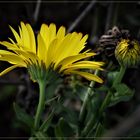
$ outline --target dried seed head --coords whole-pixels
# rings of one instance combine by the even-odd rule
[[[108,30],[106,34],[102,35],[100,39],[99,38],[99,43],[100,49],[97,49],[102,51],[103,53],[104,51],[107,56],[111,56],[115,54],[114,53],[116,47],[118,43],[119,42],[123,39],[129,39],[130,37],[129,30],[121,30],[116,26],[115,25],[112,29]]]

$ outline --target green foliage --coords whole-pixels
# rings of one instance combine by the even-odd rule
[[[105,129],[103,125],[104,124],[99,123],[97,126],[96,131],[94,137],[99,137],[102,135],[105,130]],[[98,139],[99,138],[97,138],[97,139]]]
[[[15,103],[13,104],[14,108],[14,109],[16,113],[17,119],[25,124],[30,128],[32,129],[33,127],[34,119],[29,115],[21,108]]]
[[[62,83],[62,79],[60,78],[59,78],[52,83],[54,84],[49,84],[46,89],[46,103],[50,98],[51,100],[54,95],[58,85],[60,85]]]
[[[96,118],[94,118],[98,120],[98,116],[94,114],[96,113],[94,112],[98,112],[100,105],[101,107],[102,98],[101,100],[101,95],[97,93],[96,92],[92,98],[91,97],[87,105],[87,113],[85,121],[85,124],[89,122],[88,121],[93,117],[97,117]]]
[[[126,84],[120,83],[122,84],[115,85],[114,90],[112,90],[116,92],[114,93],[112,93],[111,99],[109,105],[110,106],[116,105],[118,103],[122,101],[128,101],[132,98],[134,94],[134,90],[131,90]]]
[[[78,117],[77,112],[68,107],[65,107],[62,102],[57,103],[55,105],[57,115],[58,114],[62,116],[69,124],[74,125],[76,126],[78,123]]]
[[[47,132],[48,129],[52,121],[54,114],[54,112],[52,111],[43,123],[39,129],[39,130],[43,132]]]
[[[8,97],[13,95],[14,93],[15,95],[16,88],[17,90],[16,86],[10,85],[5,85],[7,86],[3,86],[1,90],[0,98],[0,102],[8,98]]]
[[[107,75],[107,83],[109,87],[111,87],[117,76],[119,72],[117,71],[111,71],[113,72],[109,72]]]
[[[62,140],[66,138],[64,137],[69,137],[74,135],[74,134],[73,130],[64,118],[60,118],[58,123],[55,128],[55,136],[56,136],[58,140]]]
[[[75,88],[75,94],[79,97],[81,101],[84,101],[86,94],[86,93],[88,89],[88,87],[87,87],[82,84],[76,84],[74,88]]]

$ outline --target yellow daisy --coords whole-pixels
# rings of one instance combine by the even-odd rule
[[[66,34],[66,30],[65,27],[61,26],[58,30],[57,32],[56,27],[56,25],[52,23],[49,26],[45,24],[42,24],[41,28],[38,34],[37,35],[37,41],[35,40],[35,36],[32,27],[28,24],[24,24],[22,21],[19,28],[19,33],[17,33],[11,26],[10,28],[15,38],[15,42],[13,39],[9,38],[10,42],[4,41],[0,42],[0,44],[6,46],[8,50],[0,50],[0,60],[2,61],[6,61],[14,65],[6,69],[2,72],[1,71],[0,76],[3,75],[17,67],[26,67],[28,70],[33,80],[37,80],[43,78],[47,79],[47,76],[51,76],[49,72],[54,71],[61,74],[77,74],[89,80],[93,80],[97,82],[102,83],[103,81],[102,79],[95,75],[81,70],[86,69],[98,70],[102,70],[101,66],[103,65],[103,62],[98,62],[83,60],[83,59],[96,55],[94,52],[84,51],[83,50],[85,47],[86,41],[88,37],[88,35],[83,36],[81,33],[77,33],[75,32]]]

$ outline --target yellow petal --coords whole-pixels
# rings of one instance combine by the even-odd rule
[[[17,67],[18,67],[18,65],[14,65],[6,69],[0,73],[0,76],[2,76],[9,72]]]
[[[65,27],[61,26],[58,31],[57,34],[57,38],[62,39],[64,38],[66,31]]]
[[[82,37],[82,34],[80,33],[76,34],[78,33],[73,33],[70,41],[69,40],[69,45],[70,46],[66,46],[64,49],[65,53],[65,56],[63,58],[74,55],[78,54],[80,52],[77,53],[75,50],[77,47]],[[69,49],[67,48],[68,47],[69,47]]]
[[[50,42],[54,40],[56,37],[56,25],[52,23],[51,23],[49,27],[49,30]]]
[[[53,40],[49,46],[47,56],[45,61],[46,63],[46,67],[47,67],[52,63],[54,63],[54,55],[58,55],[56,54],[56,50],[58,43],[58,41],[60,40],[56,39],[54,40]]]
[[[15,49],[13,48],[18,48],[18,46],[14,44],[10,43],[6,41],[2,41],[1,43],[0,41],[0,44],[6,47],[10,50]]]
[[[79,41],[79,45],[78,43],[77,47],[75,47],[75,52],[76,54],[83,50],[85,48],[86,40],[88,39],[88,35],[86,35]]]
[[[71,56],[75,54],[75,48],[77,44],[80,40],[82,36],[82,34],[79,34],[75,32],[71,34],[67,34],[62,42],[59,47],[59,50],[58,48],[56,53],[60,55],[56,58],[57,60],[57,64],[56,65],[63,59],[67,57]]]
[[[22,31],[22,35],[23,39],[22,37],[23,41],[23,47],[26,46],[24,47],[28,48],[28,50],[31,50],[30,45],[29,34],[27,29],[24,23],[22,21],[21,23],[21,30],[22,28],[21,33]]]
[[[93,74],[85,72],[77,71],[71,71],[71,73],[80,75],[81,76],[87,79],[87,80],[99,82],[97,83],[103,83],[103,80],[97,76]]]
[[[77,64],[88,64],[95,65],[102,66],[106,63],[103,62],[100,62],[96,61],[98,62],[94,61],[82,61],[74,63]]]
[[[10,28],[12,32],[15,37],[16,40],[18,44],[21,44],[21,39],[18,33],[10,26]]]
[[[105,63],[101,62],[97,62],[85,61],[80,61],[82,62],[78,62],[67,66],[63,67],[63,71],[65,68],[66,73],[67,72],[78,69],[89,69],[96,70],[94,69],[102,70],[104,69],[100,67]]]
[[[90,69],[94,70],[99,69],[97,70],[102,70],[104,69],[97,65],[81,64],[77,64],[77,65],[72,64],[72,65],[67,67],[64,69],[62,69],[66,72],[69,72],[74,70],[85,69]]]
[[[65,53],[64,49],[68,49],[69,50],[70,41],[71,35],[72,34],[67,34],[59,47],[59,44],[56,49],[56,54],[54,54],[55,67],[54,65],[55,68],[59,62],[64,58],[65,54]]]
[[[67,57],[75,55],[76,55],[80,52],[77,52],[77,48],[79,45],[79,43],[82,37],[82,35],[80,32],[79,34],[75,32],[74,33],[66,35],[64,39],[61,44],[60,43],[59,49],[57,49],[56,53],[60,55],[55,59],[57,59],[56,61],[55,68],[57,67],[58,63]],[[83,50],[83,45],[82,48]],[[81,51],[81,48],[80,49]]]
[[[18,56],[14,55],[6,54],[4,56],[0,57],[0,61],[6,61],[12,64],[16,64],[21,66],[26,67],[26,64],[23,59],[22,59]]]
[[[42,37],[41,34],[38,34],[37,38],[38,46],[37,55],[40,59],[45,61],[46,59],[46,47]]]
[[[35,54],[32,52],[22,50],[18,49],[16,50],[15,48],[14,51],[15,51],[19,54],[17,55],[24,60],[25,60],[31,63],[37,64],[37,60],[39,60],[39,59],[36,54]]]
[[[9,55],[17,55],[15,53],[8,51],[4,50],[0,50],[0,56],[3,56],[8,54]]]
[[[12,40],[14,39],[8,38],[11,42],[12,44],[16,45],[16,43]]]
[[[72,56],[67,57],[62,60],[58,65],[59,66],[57,67],[62,66],[60,71],[63,71],[64,68],[70,64],[71,64],[82,59],[90,57],[95,55],[95,53],[82,53],[84,54],[80,54]]]
[[[42,24],[40,31],[40,33],[43,39],[46,46],[46,48],[47,50],[50,42],[50,38],[48,25],[44,24]]]
[[[22,30],[19,25],[19,32],[21,40],[21,45],[23,45],[23,35]]]
[[[26,24],[26,27],[28,31],[30,40],[30,47],[33,53],[36,53],[36,47],[35,36],[31,26],[29,25],[31,24]]]

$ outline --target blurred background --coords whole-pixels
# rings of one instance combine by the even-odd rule
[[[140,2],[138,1],[100,1],[96,0],[90,1],[80,1],[60,0],[56,1],[38,0],[32,1],[0,1],[0,40],[8,40],[8,37],[14,38],[9,28],[9,24],[13,27],[18,31],[18,26],[21,21],[30,23],[34,29],[36,34],[38,32],[42,23],[50,24],[51,23],[55,23],[59,27],[62,25],[66,27],[68,32],[74,32],[72,31],[81,32],[84,34],[89,34],[89,37],[87,46],[92,49],[96,51],[98,50],[100,37],[106,33],[110,29],[114,26],[118,26],[119,29],[125,29],[129,30],[132,37],[140,41]],[[30,134],[26,127],[18,122],[13,109],[13,102],[16,102],[28,112],[33,115],[34,113],[34,107],[36,106],[38,99],[38,88],[35,84],[31,82],[27,74],[27,71],[23,69],[17,69],[4,76],[0,77],[0,137],[28,137]],[[127,102],[121,102],[107,110],[107,129],[115,129],[117,125],[130,116],[136,109],[140,103],[140,67],[139,67],[128,69],[123,79],[124,82],[133,89],[135,89],[135,94],[131,100]],[[117,63],[113,56],[107,54],[106,58],[102,57],[101,58],[102,52],[101,55],[97,56],[97,59],[101,60],[105,60],[107,62],[111,59],[115,66],[107,70],[112,70],[117,68]],[[0,62],[0,72],[4,69],[10,65],[4,62]],[[137,129],[140,128],[140,125],[132,127]],[[139,131],[138,133],[136,136],[139,136]],[[1,48],[5,49],[2,45]],[[63,82],[62,85],[67,83]],[[140,124],[140,121],[137,122]]]

